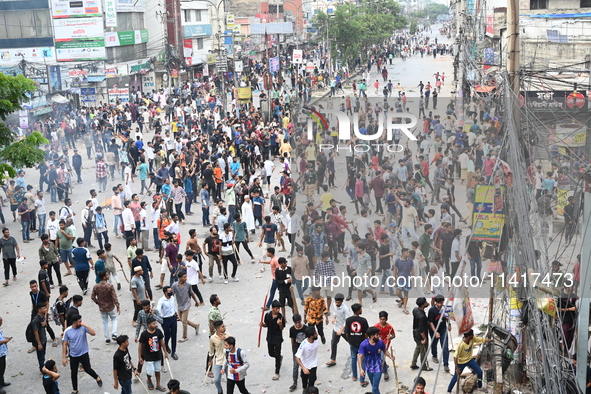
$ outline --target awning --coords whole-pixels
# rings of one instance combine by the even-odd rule
[[[106,76],[87,76],[87,82],[101,82],[105,80],[106,78]]]
[[[65,104],[69,103],[69,99],[68,99],[60,94],[56,94],[52,96],[51,96],[50,100],[55,103],[60,104]]]
[[[496,87],[497,86],[479,85],[475,87],[476,92],[481,93],[489,93],[493,91]]]

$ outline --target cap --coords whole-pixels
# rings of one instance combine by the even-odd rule
[[[388,226],[391,228],[393,228],[397,227],[397,224],[396,223],[392,223]]]
[[[233,183],[230,183],[226,186],[231,187],[235,186],[234,185]]]
[[[141,266],[137,266],[134,268],[134,272],[137,272],[142,270],[142,267]]]
[[[555,266],[559,266],[559,267],[563,265],[557,260],[556,260],[552,262],[552,265]]]
[[[281,173],[283,173],[287,175],[289,174],[289,172],[285,170]]]

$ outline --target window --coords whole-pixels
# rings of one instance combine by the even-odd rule
[[[530,0],[530,10],[548,9],[548,0]]]
[[[583,8],[590,8],[591,6],[591,0],[580,0],[580,7]]]
[[[273,14],[282,13],[284,12],[283,5],[269,4],[269,14]]]
[[[548,42],[559,42],[559,38],[560,36],[558,30],[547,30],[547,38]]]
[[[7,11],[0,13],[0,39],[14,39],[25,38],[52,37],[52,28],[49,10],[29,10]]]
[[[183,10],[184,12],[184,22],[187,23],[201,22],[202,20],[202,11],[204,10]]]
[[[143,13],[129,12],[123,13],[117,13],[117,31],[123,31],[140,30],[144,29],[144,22]]]
[[[198,50],[203,50],[204,48],[204,39],[202,38],[198,38],[195,40],[194,47]]]
[[[143,43],[141,44],[131,45],[125,46],[106,48],[107,62],[111,64],[119,63],[124,62],[135,60],[147,57],[147,43]]]

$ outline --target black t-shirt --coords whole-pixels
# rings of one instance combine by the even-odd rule
[[[281,344],[283,341],[282,330],[277,322],[278,318],[283,320],[283,315],[280,313],[275,317],[272,316],[272,310],[266,313],[264,318],[264,322],[267,326],[267,334],[266,338],[269,344]]]
[[[72,317],[74,316],[72,315],[80,314],[80,312],[78,308],[74,306],[70,306],[67,312],[66,313],[66,324],[68,327],[72,325],[73,321]]]
[[[290,338],[291,338],[295,339],[294,343],[292,346],[292,351],[295,355],[300,345],[306,338],[306,333],[305,333],[307,326],[304,324],[300,330],[296,329],[294,325],[290,329]]]
[[[164,336],[161,330],[157,328],[154,333],[150,333],[147,329],[141,334],[139,339],[139,343],[143,344],[143,351],[142,358],[146,361],[157,361],[161,360],[162,356],[161,352],[160,341],[163,340]]]
[[[39,289],[43,289],[42,283],[43,284],[44,282],[49,295],[51,291],[50,288],[50,283],[48,274],[46,270],[40,269],[38,275],[38,279]]]
[[[59,389],[57,379],[55,382],[52,378],[52,377],[46,374],[43,374],[42,381],[43,386],[46,394],[59,394]]]
[[[433,324],[436,328],[442,337],[447,329],[447,323],[448,319],[445,317],[445,313],[441,313],[441,312],[436,306],[432,306],[428,312],[428,322]],[[441,323],[438,322],[441,320]],[[439,323],[439,328],[438,326]]]
[[[413,308],[413,338],[416,340],[421,340],[424,338],[419,334],[423,333],[427,336],[429,328],[428,327],[428,321],[427,316],[424,311],[417,307]]]
[[[48,298],[44,291],[40,291],[36,294],[31,293],[33,292],[29,292],[31,299],[31,300],[33,307],[35,307],[40,304],[43,303],[47,304],[48,302]]]
[[[314,258],[315,254],[314,247],[311,245],[313,244],[310,244],[304,247],[304,254],[308,257],[309,267],[310,269],[314,269],[315,268],[314,263]]]
[[[218,236],[214,236],[216,237],[210,235],[203,241],[206,243],[207,247],[207,254],[214,255],[219,255],[219,250],[221,243],[221,242]]]
[[[382,258],[379,259],[379,268],[383,270],[387,269],[391,269],[391,258],[389,255],[388,257]],[[382,244],[379,248],[379,255],[385,255],[390,253],[390,248],[388,244]]]
[[[441,234],[442,246],[442,251],[443,255],[448,257],[451,256],[451,249],[454,237],[453,233],[447,232],[445,232]]]
[[[123,351],[118,348],[113,357],[113,369],[117,370],[118,376],[118,380],[122,382],[126,381],[131,380],[132,376],[132,371],[131,358],[128,350]]]
[[[366,339],[365,335],[369,327],[366,319],[360,316],[351,316],[346,319],[345,328],[345,335],[347,335],[348,340],[349,344],[357,348],[361,345],[362,342]]]

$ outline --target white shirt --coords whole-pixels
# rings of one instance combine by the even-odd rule
[[[351,312],[348,306],[343,303],[340,307],[336,307],[334,301],[331,306],[331,310],[336,318],[334,325],[334,332],[338,332],[342,328],[345,326],[346,319],[351,316]]]
[[[147,218],[147,213],[146,209],[142,209],[140,212],[140,224],[141,222],[140,228],[142,231],[145,230],[149,230],[149,223],[150,223]]]
[[[154,149],[151,147],[146,145],[143,149],[144,149],[146,157],[148,160],[152,160],[155,158]]]
[[[275,167],[274,163],[272,161],[268,160],[267,159],[264,163],[264,167],[266,174],[266,176],[271,176]]]
[[[60,220],[56,219],[52,221],[51,219],[47,221],[47,229],[50,239],[51,240],[55,240],[57,236],[57,232],[59,229],[59,221]]]
[[[357,219],[356,218],[355,224],[357,231],[360,236],[365,237],[365,234],[369,232],[373,234],[373,230],[370,221],[367,217],[361,217]]]
[[[46,214],[45,202],[44,199],[37,199],[34,204],[36,211],[37,215],[41,215]]]
[[[122,215],[124,227],[124,231],[131,231],[135,226],[135,222],[133,213],[131,209],[127,208],[123,210]]]
[[[285,222],[286,230],[288,234],[296,234],[300,227],[300,219],[298,215],[294,214],[293,216],[289,215],[285,215]]]
[[[174,295],[167,299],[165,295],[158,300],[157,308],[160,312],[161,316],[164,318],[172,317],[177,313],[177,309]]]
[[[451,256],[450,261],[453,262],[459,262],[458,258],[456,256],[456,251],[461,257],[461,243],[459,238],[454,238],[451,249]]]
[[[318,339],[311,343],[306,338],[300,345],[295,355],[297,357],[301,360],[303,366],[309,369],[317,367],[318,363],[317,351],[319,344]]]
[[[60,209],[60,220],[65,220],[69,217],[71,217],[73,219],[74,219],[73,212],[72,208],[70,207],[65,206]]]
[[[198,263],[194,260],[190,260],[192,261],[186,261],[187,275],[187,282],[191,285],[198,285],[200,277],[199,276],[199,268]]]

